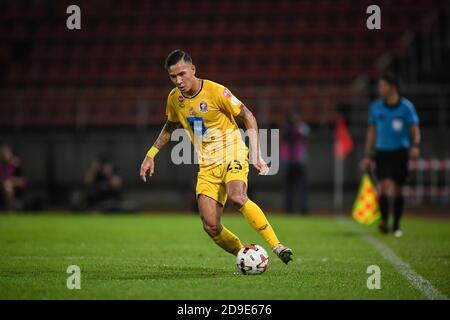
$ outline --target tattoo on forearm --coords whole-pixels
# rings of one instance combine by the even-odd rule
[[[170,140],[171,134],[182,125],[178,122],[175,122],[167,121],[164,126],[160,134],[153,145],[155,147],[159,149],[159,150]]]

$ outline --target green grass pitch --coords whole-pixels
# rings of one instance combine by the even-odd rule
[[[0,215],[0,299],[425,299],[424,294],[415,287],[360,234],[332,217],[299,217],[271,216],[270,220],[280,239],[295,251],[294,262],[287,267],[271,253],[268,271],[261,276],[246,276],[236,273],[234,257],[223,251],[203,232],[199,218],[195,215],[65,215],[18,215]],[[368,227],[355,226],[380,241],[443,294],[450,297],[450,225],[449,221],[406,218],[403,224],[405,234],[401,239],[377,234],[376,225]],[[222,222],[239,236],[244,244],[257,243],[269,249],[263,239],[238,215],[225,215]],[[78,265],[81,269],[81,290],[69,290],[66,286],[68,265]],[[381,270],[381,290],[368,290],[367,285],[367,268],[371,265],[378,265]]]

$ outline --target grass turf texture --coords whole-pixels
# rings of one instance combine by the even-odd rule
[[[260,276],[245,276],[236,273],[234,257],[223,251],[203,232],[199,218],[195,215],[90,216],[86,215],[5,215],[0,217],[0,298],[5,299],[425,299],[424,295],[413,286],[361,236],[333,218],[311,218],[272,216],[270,220],[280,239],[295,251],[294,262],[286,267],[271,251],[268,271]],[[449,297],[450,291],[450,222],[409,218],[403,222],[405,234],[401,239],[377,234],[376,225],[363,229],[388,246],[417,272],[431,282],[433,286]],[[245,244],[256,243],[270,250],[261,237],[238,215],[225,215],[222,222],[239,236]],[[81,290],[66,289],[67,267],[74,264],[81,267]],[[374,264],[381,267],[381,290],[367,290],[367,267]]]

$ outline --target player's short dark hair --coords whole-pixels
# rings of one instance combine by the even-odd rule
[[[398,76],[394,73],[390,71],[385,71],[380,78],[380,80],[384,80],[385,81],[391,85],[393,85],[398,88],[399,88],[399,80]]]
[[[192,63],[192,59],[190,55],[186,52],[182,50],[178,49],[176,50],[175,50],[170,53],[169,54],[165,60],[165,62],[164,66],[166,70],[170,67],[176,64],[181,60],[183,59],[186,63]]]

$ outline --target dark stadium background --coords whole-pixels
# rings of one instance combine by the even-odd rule
[[[427,159],[450,159],[449,133],[450,121],[450,7],[448,1],[426,0],[367,1],[326,0],[304,1],[283,0],[279,1],[205,1],[113,1],[67,1],[0,1],[0,143],[8,143],[21,159],[31,192],[44,196],[46,210],[66,210],[73,191],[82,188],[83,177],[91,162],[98,154],[107,153],[116,163],[124,180],[125,198],[136,202],[140,210],[190,210],[197,168],[193,166],[176,166],[169,161],[170,146],[157,156],[155,175],[147,185],[139,181],[139,165],[165,121],[165,103],[171,84],[163,67],[164,58],[172,49],[181,48],[191,53],[200,77],[224,84],[254,112],[261,128],[277,128],[283,123],[286,113],[293,108],[299,111],[312,130],[309,145],[308,175],[311,207],[314,212],[333,209],[333,143],[336,114],[341,114],[348,125],[355,147],[345,161],[345,208],[350,208],[360,179],[358,163],[363,153],[368,105],[375,95],[377,77],[388,67],[401,75],[401,92],[415,104],[420,117],[423,135],[422,158]],[[442,168],[436,171],[423,170],[424,197],[407,203],[411,209],[449,210],[449,169]],[[282,211],[284,173],[269,177],[259,177],[251,170],[250,180],[252,196],[263,208]],[[381,30],[368,30],[366,9],[371,3],[381,6]],[[66,9],[72,3],[81,7],[81,30],[68,30]]]

